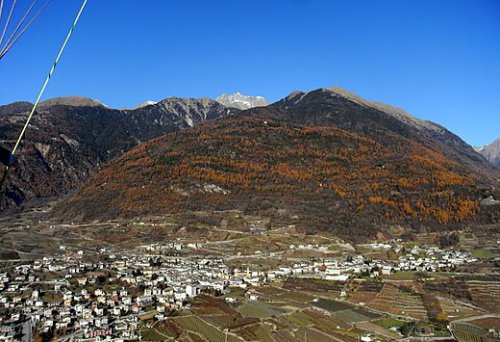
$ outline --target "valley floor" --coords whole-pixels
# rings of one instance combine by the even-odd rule
[[[303,235],[290,226],[265,230],[258,217],[243,217],[242,225],[215,227],[206,224],[196,227],[180,225],[177,217],[151,217],[133,221],[115,221],[82,225],[57,223],[46,219],[49,208],[41,208],[29,212],[1,219],[0,302],[0,332],[2,340],[26,340],[32,333],[36,340],[55,340],[59,341],[99,339],[157,341],[383,341],[402,339],[454,339],[468,341],[478,337],[499,338],[500,328],[500,234],[499,227],[485,226],[444,236],[436,233],[418,234],[410,242],[399,238],[354,245],[328,235]]]

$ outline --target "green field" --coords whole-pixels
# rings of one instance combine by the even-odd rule
[[[302,312],[296,312],[292,314],[284,316],[287,320],[296,325],[299,327],[306,327],[312,325],[314,325],[315,322],[312,320],[310,316]]]
[[[271,329],[269,326],[265,325],[260,325],[255,331],[256,336],[258,337],[259,341],[268,342],[273,342],[274,340],[271,335]]]
[[[341,310],[343,311],[338,311],[334,313],[334,317],[335,317],[343,321],[350,323],[367,321],[370,320],[370,317],[359,312],[360,311],[350,310]]]
[[[372,322],[384,328],[389,329],[392,327],[396,327],[400,328],[404,323],[404,321],[390,318],[383,318],[385,319],[380,319]]]
[[[286,312],[284,309],[274,306],[259,302],[249,302],[244,304],[237,308],[237,311],[244,317],[266,318],[275,315],[280,315]]]
[[[352,305],[343,303],[338,301],[332,300],[322,299],[322,298],[317,301],[317,302],[313,303],[313,306],[332,312],[335,312],[349,309],[354,308]]]
[[[490,250],[486,248],[479,248],[481,249],[476,249],[472,251],[472,255],[477,258],[482,259],[491,259],[497,256],[498,255],[494,253]]]

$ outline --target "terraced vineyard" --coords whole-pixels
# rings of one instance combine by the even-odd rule
[[[235,323],[236,318],[234,316],[226,315],[202,315],[204,316],[200,316],[200,318],[217,327],[222,329],[227,328],[231,326]]]
[[[298,339],[293,337],[289,332],[282,330],[281,330],[277,332],[273,332],[272,336],[276,342],[302,342],[302,341]]]
[[[435,245],[437,241],[437,234],[431,233],[427,234],[418,234],[416,238],[416,242],[421,245],[427,245],[432,246],[430,245]]]
[[[352,293],[351,292],[349,299],[349,301],[357,304],[362,303],[368,303],[375,299],[376,295],[377,297],[377,292],[362,292],[356,291]]]
[[[163,341],[169,338],[159,333],[154,329],[144,329],[142,330],[141,331],[141,335],[142,341]]]
[[[329,342],[332,340],[330,336],[322,332],[315,329],[304,329],[307,333],[306,337],[304,340],[315,342]]]
[[[493,312],[500,313],[500,282],[473,281],[466,281],[469,288],[469,292],[474,302],[480,306]]]
[[[179,335],[182,331],[180,327],[172,320],[168,320],[163,322],[162,322],[157,325],[154,326],[154,329],[161,335],[163,335],[168,336],[173,338]]]
[[[209,341],[222,342],[226,341],[225,333],[214,327],[198,317],[194,316],[185,316],[183,317],[179,317],[173,318],[177,324],[183,328],[184,330],[193,332],[202,336]],[[232,335],[227,335],[227,341],[236,342],[240,342],[244,340]]]
[[[475,234],[469,233],[461,233],[459,237],[460,243],[460,247],[461,247],[468,250],[473,250],[475,247],[479,245],[479,243],[477,238]]]
[[[307,291],[312,293],[316,293],[316,292],[324,294],[328,292],[337,295],[344,289],[344,282],[330,281],[321,279],[305,278],[294,278],[292,277],[287,279],[283,287],[284,289],[293,290]]]
[[[421,320],[428,320],[427,311],[423,304],[421,296],[410,292],[402,291],[396,286],[386,283],[376,297],[367,306],[380,311],[392,313],[392,314],[405,316]]]
[[[355,286],[352,290],[349,295],[349,301],[357,304],[360,303],[367,303],[372,301],[380,291],[383,286],[382,282],[367,281],[361,283],[355,284]]]
[[[283,289],[276,286],[256,287],[252,290],[258,294],[260,300],[250,301],[243,295],[239,296],[238,304],[227,304],[223,298],[205,295],[201,295],[192,301],[192,305],[187,315],[174,317],[152,329],[142,331],[143,341],[159,341],[171,339],[182,341],[232,341],[262,341],[266,342],[283,341],[357,341],[362,336],[372,332],[381,340],[404,337],[388,329],[394,326],[401,326],[406,322],[415,320],[430,333],[434,332],[438,337],[442,328],[440,314],[445,313],[450,320],[482,314],[481,310],[477,311],[468,304],[469,300],[448,294],[447,287],[441,288],[438,282],[424,283],[410,280],[404,281],[384,282],[374,281],[352,282],[345,285],[348,290],[351,303],[329,298],[304,289],[304,284],[301,280],[288,282],[285,286],[300,287],[300,290]],[[480,301],[485,305],[497,305],[497,299],[500,295],[500,285],[492,281],[461,281],[454,284],[473,296],[476,303]],[[357,300],[365,300],[365,306],[351,304]],[[406,317],[400,320],[380,312]],[[409,336],[419,336],[412,330]],[[331,284],[324,283],[329,289]],[[325,295],[332,294],[326,290]]]
[[[451,322],[451,326],[456,337],[460,339],[460,340],[469,341],[477,340],[478,336],[482,336],[486,337],[488,334],[488,329],[466,322]],[[484,338],[484,341],[489,341],[490,339]],[[492,338],[491,341],[496,341]],[[480,341],[483,341],[482,337]]]
[[[234,331],[245,340],[248,341],[257,341],[270,342],[274,342],[272,335],[272,329],[266,324],[260,324],[256,325],[247,326]]]
[[[439,302],[442,309],[445,314],[451,319],[464,318],[481,314],[481,312],[473,309],[467,306],[461,305],[450,298],[442,297],[438,297]]]

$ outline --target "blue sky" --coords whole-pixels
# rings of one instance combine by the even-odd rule
[[[376,100],[404,108],[418,117],[434,121],[445,126],[473,145],[487,144],[500,136],[500,1],[462,0],[368,1],[352,0],[210,0],[89,0],[88,6],[44,97],[80,95],[99,99],[110,106],[118,108],[131,107],[148,99],[157,100],[170,96],[215,98],[222,92],[240,92],[251,95],[262,95],[274,102],[296,89],[307,90],[338,85],[371,100]],[[80,4],[78,0],[53,0],[46,11],[8,55],[0,61],[0,104],[23,100],[33,101]],[[19,8],[28,6],[28,0],[19,0]]]

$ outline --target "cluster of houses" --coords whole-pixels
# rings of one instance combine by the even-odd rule
[[[37,260],[12,267],[8,272],[0,273],[0,341],[17,341],[26,333],[27,325],[41,334],[60,335],[72,335],[72,339],[81,340],[98,337],[116,340],[138,339],[140,320],[146,317],[164,318],[166,312],[182,308],[188,299],[195,296],[202,291],[221,292],[229,285],[244,284],[243,279],[237,280],[231,278],[229,270],[221,259],[213,258],[191,258],[139,256],[134,255],[117,258],[113,255],[102,255],[103,261],[84,261],[83,253],[66,253],[65,255]]]
[[[463,264],[478,261],[467,253],[454,250],[445,250],[433,247],[414,247],[408,252],[390,244],[376,244],[371,249],[390,250],[398,248],[399,259],[395,260],[371,260],[361,255],[350,256],[346,258],[312,259],[305,258],[293,264],[282,263],[277,269],[254,271],[249,268],[233,269],[227,267],[222,258],[185,257],[161,255],[164,250],[179,250],[183,248],[202,248],[197,244],[185,245],[175,242],[168,245],[154,245],[142,246],[137,254],[130,253],[119,257],[102,249],[95,255],[86,257],[83,251],[70,252],[62,245],[60,255],[35,260],[7,268],[0,275],[0,341],[14,341],[32,331],[43,334],[63,336],[70,335],[74,340],[96,339],[130,340],[139,338],[141,321],[147,318],[165,319],[168,312],[181,309],[192,298],[203,292],[221,294],[231,287],[246,288],[250,285],[256,286],[288,277],[314,277],[342,282],[349,278],[363,276],[375,277],[401,271],[424,271],[431,272],[452,269]],[[325,249],[317,245],[300,245],[293,248],[304,249]]]
[[[278,269],[267,272],[266,277],[267,281],[272,281],[277,278],[281,278],[290,276],[303,277],[314,277],[336,281],[345,281],[349,278],[364,276],[377,277],[383,275],[390,275],[397,272],[404,271],[428,272],[451,271],[464,264],[477,262],[479,260],[473,257],[467,252],[457,250],[441,249],[437,247],[422,247],[415,245],[407,254],[400,245],[393,245],[386,243],[371,244],[370,247],[375,250],[392,250],[396,253],[402,254],[395,260],[371,260],[362,255],[349,256],[346,260],[340,262],[338,258],[319,260],[321,261],[304,259],[288,267],[280,266]],[[301,245],[297,247],[293,246],[289,248],[310,249],[318,249],[322,246],[312,245]]]

